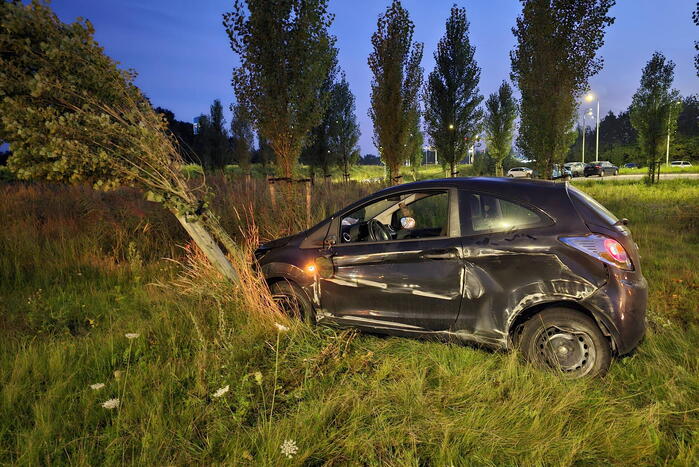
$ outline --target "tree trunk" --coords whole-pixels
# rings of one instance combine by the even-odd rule
[[[310,228],[311,226],[311,189],[312,185],[309,181],[305,183],[306,187],[306,228]]]
[[[188,222],[184,216],[176,212],[173,213],[184,228],[214,267],[225,277],[238,286],[240,282],[238,273],[212,237],[201,220],[192,222]]]

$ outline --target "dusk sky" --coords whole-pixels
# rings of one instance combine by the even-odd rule
[[[232,70],[238,61],[231,49],[221,22],[221,14],[232,8],[233,0],[186,1],[182,0],[54,0],[51,5],[63,21],[72,23],[78,16],[90,19],[96,30],[96,38],[111,57],[120,62],[122,67],[135,69],[139,75],[136,82],[155,105],[172,109],[178,119],[191,122],[194,116],[207,112],[213,99],[220,98],[226,107],[235,100],[230,80]],[[590,83],[592,89],[600,98],[601,115],[626,109],[638,85],[642,68],[655,50],[659,51],[675,62],[675,86],[683,96],[699,92],[699,82],[693,64],[694,40],[699,39],[699,29],[692,23],[691,14],[696,4],[695,0],[620,0],[610,13],[617,19],[607,32],[604,46],[600,51],[606,66]],[[386,0],[331,0],[330,7],[335,16],[332,32],[337,38],[340,65],[346,73],[356,100],[357,112],[362,134],[360,141],[362,154],[376,153],[372,140],[372,127],[368,114],[371,75],[367,63],[370,48],[370,37],[376,26],[377,17],[390,2]],[[476,47],[476,58],[482,70],[480,91],[485,96],[495,91],[503,79],[509,79],[510,64],[509,52],[515,46],[511,28],[522,7],[516,0],[481,0],[456,3],[466,8],[471,25],[471,41]],[[415,39],[425,44],[423,63],[426,75],[434,66],[433,54],[454,1],[431,0],[404,0],[404,4],[415,23]]]

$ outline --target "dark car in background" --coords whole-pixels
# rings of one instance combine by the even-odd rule
[[[569,162],[564,164],[564,168],[568,169],[571,173],[571,176],[574,177],[583,176],[584,172],[585,164],[581,162]]]
[[[622,167],[626,168],[635,169],[639,168],[639,165],[635,163],[627,163]]]
[[[609,175],[618,175],[619,168],[608,161],[598,161],[587,164],[584,170],[584,176],[587,177],[595,175],[602,177]]]
[[[403,336],[436,337],[501,349],[520,348],[528,360],[540,366],[552,367],[571,377],[605,374],[614,355],[623,355],[633,350],[644,336],[647,284],[641,272],[638,251],[624,220],[620,220],[595,200],[567,183],[503,178],[454,178],[416,182],[387,188],[346,207],[305,232],[264,244],[254,254],[274,296],[289,311],[297,310],[310,322]]]

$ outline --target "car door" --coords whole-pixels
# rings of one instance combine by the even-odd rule
[[[508,315],[522,298],[540,293],[540,277],[560,277],[561,264],[548,246],[553,242],[547,239],[552,221],[547,215],[533,207],[524,205],[515,200],[507,200],[490,194],[460,191],[462,211],[462,240],[464,267],[464,297],[460,314],[454,327],[456,332],[472,340],[493,345],[501,345],[506,337]]]
[[[329,232],[329,237],[336,235],[338,240],[327,250],[333,265],[333,276],[319,279],[320,306],[325,319],[341,324],[372,328],[400,329],[409,331],[449,329],[456,319],[460,309],[463,274],[457,197],[454,189],[408,191],[373,201],[351,213],[344,213],[336,219]],[[390,232],[390,239],[376,240],[362,236],[363,225],[373,221],[382,222]],[[403,229],[404,218],[412,218],[415,224]]]

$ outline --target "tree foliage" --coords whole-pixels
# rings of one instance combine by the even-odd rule
[[[521,96],[519,136],[516,143],[527,158],[536,160],[537,170],[546,178],[550,177],[554,163],[561,163],[572,142],[569,132],[572,126],[577,106],[576,102],[581,93],[586,90],[589,78],[602,68],[603,60],[595,55],[604,42],[604,29],[613,23],[614,18],[606,15],[616,0],[522,0],[523,10],[512,30],[518,43],[510,55],[512,68],[511,78],[520,89]]]
[[[225,119],[223,113],[223,107],[220,100],[216,98],[210,107],[210,111],[208,115],[199,115],[198,128],[194,143],[195,155],[200,163],[205,167],[209,169],[220,169],[233,162],[233,154]]]
[[[390,178],[394,182],[398,179],[400,164],[406,160],[407,155],[405,150],[412,127],[412,113],[418,111],[418,96],[422,83],[423,70],[420,65],[423,52],[423,43],[413,43],[414,25],[400,1],[395,0],[377,20],[377,29],[373,34],[371,40],[373,50],[369,56],[368,63],[373,75],[371,86],[371,105],[368,113],[373,122],[374,132],[374,143],[379,149],[381,157],[387,166]]]
[[[443,166],[449,166],[452,177],[457,163],[466,156],[468,149],[474,144],[476,136],[480,131],[483,113],[479,106],[483,99],[479,92],[480,69],[475,60],[475,47],[471,45],[468,34],[469,26],[465,9],[452,6],[450,17],[446,20],[446,32],[439,42],[434,54],[435,68],[429,75],[425,91],[425,119],[427,131],[432,144],[438,150]]]
[[[489,155],[495,160],[495,176],[503,176],[503,162],[510,154],[512,150],[512,144],[515,128],[515,120],[517,116],[517,102],[513,95],[513,91],[511,87],[507,82],[503,82],[500,86],[497,93],[490,94],[486,102],[486,115],[484,123],[485,135],[485,140],[488,150]]]
[[[697,75],[699,78],[699,41],[695,41],[694,46],[697,53],[694,58],[694,63]],[[699,27],[699,2],[696,3],[696,8],[692,14],[692,18],[695,25]]]
[[[251,165],[252,153],[254,142],[254,133],[248,109],[244,106],[240,104],[236,104],[231,107],[233,115],[231,123],[231,135],[234,159],[245,173],[249,173]]]
[[[655,52],[644,68],[642,74],[639,88],[633,96],[630,111],[630,120],[638,135],[638,146],[648,165],[648,178],[651,184],[659,180],[660,167],[667,136],[677,127],[677,118],[681,104],[678,104],[679,93],[671,88],[674,78],[674,64],[671,60],[667,60],[662,53]]]
[[[358,162],[360,153],[358,145],[360,133],[355,112],[355,99],[343,72],[339,81],[332,85],[330,104],[328,112],[330,124],[329,139],[330,152],[335,155],[334,160],[342,172],[344,179],[348,181],[350,168]]]
[[[156,106],[155,111],[163,116],[166,120],[168,129],[176,139],[180,146],[182,156],[187,162],[194,163],[198,163],[199,162],[193,153],[193,149],[195,144],[194,125],[191,123],[177,120],[174,113],[168,109]]]
[[[337,154],[332,150],[330,141],[333,121],[332,110],[332,92],[337,74],[337,60],[335,59],[332,67],[323,81],[322,85],[318,90],[318,97],[319,101],[324,103],[323,115],[318,125],[312,128],[308,139],[300,157],[301,161],[309,166],[311,178],[315,178],[316,173],[319,172],[325,177],[330,177],[332,167],[335,165]]]
[[[87,20],[64,25],[44,3],[34,1],[29,4],[0,2],[0,99],[1,139],[10,142],[13,152],[7,163],[20,179],[45,179],[63,182],[91,182],[96,188],[107,189],[126,184],[138,185],[146,190],[151,200],[160,202],[174,214],[220,272],[236,283],[240,277],[212,239],[211,234],[232,254],[236,249],[234,243],[221,227],[217,218],[207,210],[209,195],[204,188],[192,189],[182,175],[183,163],[177,142],[167,130],[167,121],[150,104],[133,83],[134,73],[120,70],[94,39],[92,26]]]
[[[236,0],[232,12],[224,14],[223,20],[233,51],[239,55],[242,64],[233,71],[233,84],[238,101],[250,109],[256,128],[274,150],[278,175],[290,177],[311,129],[320,123],[326,104],[323,99],[319,99],[319,89],[333,66],[336,54],[335,39],[327,31],[333,19],[327,8],[328,0]]]
[[[419,112],[413,112],[411,115],[411,128],[406,147],[407,160],[410,166],[413,177],[413,180],[417,180],[417,177],[420,166],[422,165],[423,155],[422,151],[424,143],[424,136],[421,129]]]

